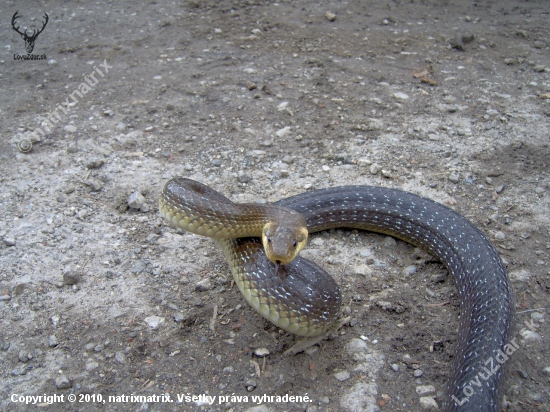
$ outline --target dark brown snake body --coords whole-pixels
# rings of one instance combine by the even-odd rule
[[[305,218],[309,232],[341,227],[363,229],[391,235],[424,249],[440,260],[449,270],[456,282],[460,300],[460,322],[456,352],[442,407],[447,411],[499,411],[503,393],[504,367],[491,374],[485,373],[489,359],[493,358],[511,339],[514,309],[510,285],[503,263],[492,244],[471,222],[443,205],[407,192],[387,188],[367,186],[348,186],[316,190],[280,200],[273,205],[297,211]],[[338,285],[328,274],[306,259],[298,257],[274,273],[273,264],[265,256],[261,242],[253,238],[235,238],[219,236],[216,240],[225,253],[237,284],[248,302],[261,314],[282,328],[301,335],[316,335],[326,330],[338,315],[341,299]],[[160,199],[161,214],[174,225],[189,231],[189,222],[195,233],[207,231],[213,219],[217,228],[233,218],[227,211],[236,205],[214,190],[187,179],[177,178],[167,182]],[[468,384],[475,390],[466,398],[463,390]],[[480,380],[479,373],[488,378]],[[265,205],[253,205],[259,209]],[[204,229],[195,232],[197,226]]]

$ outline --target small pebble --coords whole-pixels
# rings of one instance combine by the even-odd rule
[[[384,238],[383,242],[383,246],[387,248],[394,248],[397,244],[396,240],[392,237],[390,236],[388,236]]]
[[[54,347],[58,345],[57,340],[55,335],[50,335],[48,339],[48,346],[50,347]]]
[[[346,346],[346,350],[351,354],[364,351],[367,350],[367,346],[366,342],[361,339],[357,338],[352,338],[348,343]]]
[[[242,175],[238,176],[238,181],[241,183],[248,183],[253,179],[250,176],[246,175]]]
[[[319,348],[316,344],[315,346],[310,347],[305,350],[304,353],[311,356],[312,355],[319,350]]]
[[[234,372],[234,368],[232,366],[228,366],[228,367],[223,368],[223,373],[227,373],[229,374]]]
[[[518,369],[518,373],[521,378],[523,379],[527,379],[528,377],[528,376],[527,372],[521,369]]]
[[[58,389],[67,389],[71,387],[71,385],[70,381],[67,377],[66,375],[62,374],[55,379],[55,384]]]
[[[529,341],[538,341],[542,340],[542,338],[540,334],[534,331],[526,329],[525,329],[521,331],[520,330],[520,334],[524,340]]]
[[[326,11],[328,12],[325,12],[325,18],[328,20],[332,22],[333,21],[336,19],[336,14],[330,11]]]
[[[401,92],[397,92],[393,94],[393,98],[394,96],[396,99],[404,101],[409,99],[409,96],[406,94]]]
[[[248,392],[250,392],[254,390],[257,386],[257,382],[256,379],[253,378],[246,381],[245,386],[246,387]]]
[[[323,246],[325,244],[325,240],[319,237],[315,237],[317,238],[312,239],[310,243],[311,245],[318,246]]]
[[[421,385],[416,387],[416,393],[421,396],[429,395],[431,394],[435,394],[436,391],[434,386],[432,385]]]
[[[98,368],[100,363],[90,360],[86,363],[85,368],[85,370],[90,371],[92,371]]]
[[[198,282],[195,287],[195,291],[198,292],[202,292],[207,291],[213,288],[213,287],[212,283],[209,277]]]
[[[370,276],[371,276],[373,272],[372,268],[365,264],[358,264],[360,265],[355,265],[351,268],[351,272],[353,275]]]
[[[88,179],[83,182],[86,186],[90,187],[91,190],[96,192],[101,190],[103,186],[103,183],[96,179],[91,178],[89,179]]]
[[[453,182],[454,183],[458,183],[460,178],[459,174],[454,172],[449,175],[449,181]]]
[[[68,144],[67,149],[66,148],[67,153],[74,153],[78,152],[78,147],[76,143],[72,142]]]
[[[77,131],[77,127],[73,125],[66,125],[64,128],[65,131],[71,133],[75,133]]]
[[[64,273],[63,276],[63,283],[66,285],[73,285],[77,284],[79,279],[78,276],[72,273]]]
[[[115,359],[118,363],[122,364],[126,364],[127,362],[127,358],[123,351],[118,351],[116,352],[115,353]]]
[[[2,239],[5,245],[9,247],[14,246],[16,245],[16,241],[14,237],[8,236],[7,236]]]
[[[130,208],[138,210],[145,202],[145,197],[138,191],[136,191],[129,196],[127,200],[128,205]]]
[[[11,370],[11,375],[14,376],[19,376],[24,375],[27,373],[27,369],[25,365],[24,364],[16,366],[14,369]]]
[[[30,361],[28,360],[32,359],[32,355],[27,351],[23,351],[23,350],[19,352],[18,357],[19,361],[24,363]]]
[[[418,378],[422,376],[423,375],[423,371],[419,369],[415,369],[417,370],[414,370],[413,374],[415,378]]]
[[[265,357],[269,355],[270,353],[268,349],[263,347],[261,348],[256,348],[254,351],[254,355],[258,357]]]
[[[462,136],[467,135],[468,133],[468,132],[465,128],[459,127],[456,131],[457,135]]]
[[[423,410],[437,410],[439,409],[438,405],[435,400],[432,397],[429,396],[425,397],[421,397],[419,400],[420,405]]]
[[[379,172],[381,168],[378,164],[375,163],[370,166],[369,170],[371,174],[375,175]]]
[[[501,240],[501,241],[506,239],[506,237],[505,233],[501,231],[498,231],[494,233],[494,238],[497,240]]]
[[[86,165],[86,168],[89,169],[97,169],[104,165],[104,160],[100,159],[90,160]]]
[[[406,276],[409,276],[417,272],[417,268],[415,265],[411,265],[402,270],[402,274]]]
[[[536,312],[532,312],[531,315],[531,319],[535,320],[536,321],[540,321],[544,319],[544,313]]]
[[[391,367],[393,371],[398,372],[400,369],[399,365],[397,364],[392,364]]]
[[[347,371],[342,371],[334,374],[335,378],[342,382],[348,380],[351,376],[349,372]]]
[[[537,403],[540,403],[544,401],[544,397],[543,394],[539,393],[533,393],[529,395],[530,399]]]
[[[157,329],[165,320],[165,318],[156,316],[151,316],[144,319],[144,321],[153,329]]]

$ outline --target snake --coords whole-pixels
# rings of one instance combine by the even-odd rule
[[[506,365],[489,368],[496,355],[506,347],[512,336],[514,324],[514,307],[511,287],[505,267],[497,251],[486,236],[469,220],[442,204],[406,191],[378,186],[344,186],[312,190],[267,204],[235,203],[203,183],[177,176],[166,183],[159,198],[160,213],[171,225],[196,234],[212,237],[223,251],[229,263],[235,282],[249,304],[259,313],[280,328],[300,336],[315,336],[326,332],[339,316],[342,298],[338,283],[317,265],[298,255],[306,242],[308,234],[334,228],[351,228],[371,231],[393,236],[425,250],[444,264],[454,279],[460,303],[460,318],[456,348],[441,407],[446,411],[500,411]],[[269,258],[263,245],[272,243],[277,225],[284,227],[282,236],[289,244],[286,250],[278,247]],[[278,222],[286,217],[292,224]]]

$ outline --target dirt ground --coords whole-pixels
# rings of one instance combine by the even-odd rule
[[[0,123],[0,406],[1,410],[110,411],[412,411],[437,408],[448,375],[456,341],[459,309],[455,285],[443,266],[412,246],[382,235],[344,229],[313,235],[303,255],[325,268],[341,284],[345,313],[353,318],[336,337],[292,358],[281,355],[296,339],[253,312],[233,285],[225,258],[210,239],[188,234],[163,224],[156,207],[162,185],[177,174],[200,180],[237,201],[271,201],[308,190],[350,184],[378,185],[404,189],[448,205],[474,222],[496,244],[510,275],[516,299],[518,349],[506,363],[505,406],[510,411],[550,411],[550,379],[548,307],[550,288],[550,58],[548,1],[320,1],[188,1],[166,2],[5,1],[1,3]],[[48,56],[43,60],[20,60],[13,55],[25,55],[25,43],[9,23],[18,9],[20,26],[39,29],[46,12],[50,21],[37,38],[33,53]],[[29,399],[33,406],[25,405],[25,396],[60,396]]]

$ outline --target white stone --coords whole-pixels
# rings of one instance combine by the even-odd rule
[[[366,167],[371,165],[372,163],[373,162],[369,159],[364,157],[362,157],[357,160],[357,165],[361,167]]]
[[[256,348],[254,351],[255,356],[260,357],[265,357],[269,355],[270,353],[268,349],[266,348]]]
[[[94,361],[88,361],[90,362],[86,363],[85,368],[87,371],[92,371],[98,368],[99,366],[100,365],[96,362]]]
[[[357,338],[352,338],[348,343],[346,346],[346,349],[349,353],[354,354],[352,353],[362,352],[367,350],[367,346],[366,342],[361,339]]]
[[[285,127],[276,131],[275,133],[278,137],[282,137],[286,135],[290,132],[291,128],[288,126]]]
[[[529,341],[538,341],[542,340],[542,338],[540,334],[534,331],[526,329],[521,329],[520,334],[524,340]]]
[[[429,395],[431,394],[435,394],[435,387],[432,385],[421,385],[416,387],[416,393],[421,396]]]
[[[311,244],[315,246],[323,246],[325,242],[324,239],[320,238],[321,237],[317,237],[311,240]]]
[[[358,265],[354,265],[352,268],[352,274],[354,275],[371,276],[373,272],[372,268],[365,264],[360,264]]]
[[[397,92],[392,95],[397,99],[402,100],[408,100],[409,98],[410,97],[406,94],[401,92]]]
[[[165,318],[157,316],[151,316],[144,319],[144,321],[153,329],[157,329],[161,323],[162,324],[165,320]]]
[[[528,271],[524,269],[520,269],[520,270],[513,271],[509,273],[509,276],[511,280],[516,281],[520,281],[524,282],[528,281],[531,277],[531,273]]]
[[[342,382],[348,380],[351,376],[349,372],[347,371],[341,371],[334,374],[334,375],[336,379]]]
[[[136,191],[129,196],[127,200],[128,206],[133,209],[140,209],[140,208],[145,202],[145,197],[138,191]]]
[[[437,410],[439,409],[438,405],[435,400],[431,397],[427,396],[429,397],[421,397],[419,400],[420,405],[423,410]]]

